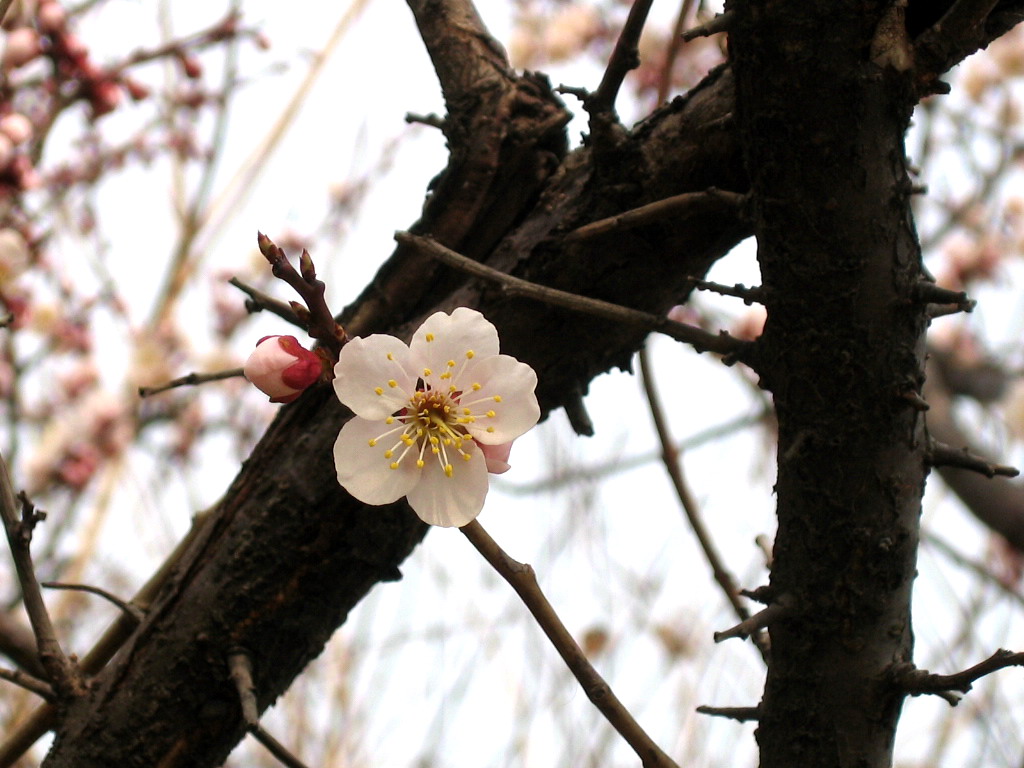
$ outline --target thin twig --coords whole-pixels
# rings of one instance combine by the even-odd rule
[[[970,470],[991,478],[996,476],[1015,477],[1019,475],[1019,470],[1011,466],[995,464],[977,455],[970,453],[967,448],[958,450],[944,443],[932,440],[929,446],[927,457],[932,467],[951,466]]]
[[[627,73],[640,65],[638,43],[653,0],[635,0],[631,8],[625,23],[610,57],[603,77],[598,87],[586,105],[589,112],[612,112],[618,92]]]
[[[202,373],[194,372],[172,380],[166,384],[154,387],[139,387],[138,392],[139,396],[143,398],[184,386],[190,386],[244,376],[243,368],[235,368],[216,372]]]
[[[764,303],[765,297],[765,290],[760,287],[747,287],[739,283],[729,286],[693,277],[687,278],[696,289],[742,299],[747,306],[756,303]]]
[[[217,520],[215,508],[196,515],[190,530],[160,567],[135,595],[131,602],[145,611],[174,575],[182,572],[183,566],[192,553],[201,549],[201,544],[209,537]],[[25,720],[7,735],[0,745],[0,768],[10,768],[39,739],[55,725],[57,710],[53,704],[48,703],[40,706]],[[121,614],[80,662],[80,668],[85,675],[93,675],[99,672],[121,647],[138,625],[129,615]]]
[[[976,306],[977,302],[969,298],[966,292],[954,290],[942,287],[930,281],[923,280],[916,283],[914,291],[915,297],[920,303],[938,305],[942,307],[953,306],[960,312],[971,313]]]
[[[55,701],[55,695],[52,687],[44,681],[22,670],[11,670],[0,667],[0,679],[6,680],[39,696],[49,702]]]
[[[661,447],[662,460],[690,526],[694,533],[717,582],[741,622],[749,620],[750,614],[740,595],[734,578],[721,557],[702,518],[699,507],[686,481],[678,451],[670,434],[663,410],[653,382],[649,357],[645,348],[640,348],[639,357],[642,384]],[[769,660],[769,640],[763,632],[754,632],[752,639],[765,662]]]
[[[772,622],[790,613],[789,601],[783,596],[760,611],[730,628],[720,632],[715,632],[713,638],[715,643],[734,638],[745,638],[768,626]]]
[[[288,768],[308,768],[305,764],[296,757],[286,748],[265,730],[260,725],[256,724],[249,729],[249,731],[257,741],[261,744],[281,763]]]
[[[253,678],[252,662],[247,652],[239,650],[228,655],[228,664],[230,677],[234,683],[238,694],[244,722],[249,729],[259,724],[259,715]]]
[[[304,301],[309,313],[308,332],[311,337],[318,340],[333,353],[335,360],[346,339],[345,332],[335,320],[325,301],[325,284],[317,278],[315,268],[308,251],[304,250],[300,257],[300,269],[296,271],[281,248],[263,233],[258,233],[258,243],[260,251],[271,265],[274,276],[282,280],[292,287]]]
[[[758,707],[715,707],[702,705],[695,708],[698,713],[727,718],[735,720],[739,722],[756,721],[760,718],[760,711]]]
[[[227,282],[247,295],[249,299],[246,303],[246,309],[250,314],[265,310],[285,320],[296,327],[306,330],[305,326],[300,320],[297,314],[288,303],[276,299],[243,282],[236,277],[233,277]]]
[[[566,242],[581,242],[613,233],[621,232],[670,219],[678,219],[684,216],[694,215],[706,211],[708,207],[715,207],[735,210],[739,215],[748,196],[739,193],[713,188],[704,190],[679,194],[587,224],[567,234],[564,238]]]
[[[722,32],[727,32],[733,22],[733,11],[728,11],[717,15],[705,23],[692,28],[682,34],[682,39],[687,42],[691,41],[699,37],[707,37]]]
[[[933,694],[955,691],[966,693],[970,691],[974,682],[985,676],[1002,669],[1014,666],[1024,666],[1024,652],[1016,652],[1000,649],[987,659],[961,672],[948,675],[933,674],[923,670],[912,669],[901,672],[898,676],[897,681],[902,690],[910,695]]]
[[[682,0],[679,11],[669,41],[669,45],[659,80],[657,95],[657,104],[661,104],[666,101],[672,82],[672,73],[683,41],[681,36],[687,19],[692,11],[695,0]]]
[[[655,744],[615,695],[609,686],[589,662],[540,589],[532,568],[509,557],[475,519],[460,529],[491,566],[510,584],[525,604],[583,689],[588,698],[637,754],[645,768],[678,768],[675,762]]]
[[[42,582],[41,587],[52,589],[86,592],[101,597],[114,605],[138,623],[140,623],[145,616],[144,612],[132,604],[121,599],[109,592],[101,588],[89,585],[52,582]]]
[[[744,358],[743,352],[750,348],[750,343],[735,338],[724,332],[713,334],[696,327],[674,322],[665,317],[529,282],[494,269],[459,254],[427,237],[416,236],[406,232],[397,232],[395,238],[400,244],[407,245],[436,260],[472,275],[501,284],[508,294],[530,298],[556,306],[661,333],[692,346],[699,352],[708,351],[723,355],[727,364]]]
[[[19,495],[20,505],[16,499],[6,463],[0,455],[0,511],[22,592],[23,601],[35,636],[41,662],[53,687],[58,694],[71,696],[82,692],[81,678],[75,666],[63,652],[46,608],[34,570],[30,550],[32,530],[36,523],[44,518],[46,514],[38,512],[23,494]]]

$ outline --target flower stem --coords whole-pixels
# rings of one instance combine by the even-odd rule
[[[613,693],[610,687],[588,661],[584,653],[566,628],[541,590],[531,566],[517,561],[508,556],[475,519],[460,529],[488,562],[515,590],[554,646],[591,701],[640,758],[644,768],[678,768],[677,764],[657,746]]]

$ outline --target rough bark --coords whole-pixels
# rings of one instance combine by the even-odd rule
[[[888,8],[859,2],[736,2],[730,49],[737,78],[737,119],[751,180],[756,235],[768,316],[758,359],[763,384],[772,392],[778,419],[777,531],[770,588],[771,599],[787,611],[769,626],[772,651],[757,733],[764,768],[798,765],[888,767],[902,696],[890,683],[892,669],[911,660],[910,594],[915,571],[920,505],[926,473],[924,420],[913,400],[923,382],[925,306],[915,298],[915,284],[924,278],[909,205],[910,189],[902,141],[915,99],[910,68],[896,69],[900,51],[878,64],[873,44]]]

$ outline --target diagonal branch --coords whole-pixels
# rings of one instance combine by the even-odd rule
[[[429,238],[420,237],[399,231],[395,237],[399,242],[414,247],[434,259],[472,275],[501,284],[505,291],[512,295],[523,296],[574,311],[588,314],[652,331],[658,331],[677,340],[691,345],[699,352],[709,351],[726,356],[728,362],[744,359],[743,352],[750,347],[750,343],[735,338],[724,332],[712,334],[699,328],[672,321],[665,316],[659,316],[626,307],[533,283],[501,272],[467,258],[443,246]]]
[[[531,566],[517,561],[507,555],[476,520],[459,529],[487,561],[512,587],[523,601],[583,689],[590,700],[634,750],[645,768],[678,768],[675,762],[658,747],[621,703],[609,686],[589,662],[541,590]]]

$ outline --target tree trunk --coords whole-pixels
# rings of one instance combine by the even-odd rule
[[[764,768],[801,766],[880,768],[889,764],[902,697],[892,683],[894,665],[911,661],[910,597],[915,570],[920,504],[927,470],[924,419],[917,402],[923,379],[925,308],[915,289],[923,274],[910,208],[911,187],[902,143],[915,99],[909,69],[897,69],[905,36],[885,55],[872,42],[884,32],[885,7],[866,13],[861,2],[754,2],[736,2],[730,49],[737,79],[738,126],[751,182],[756,237],[769,314],[756,363],[763,383],[773,394],[778,417],[778,522],[769,597],[784,613],[769,626],[772,652],[757,734]]]

